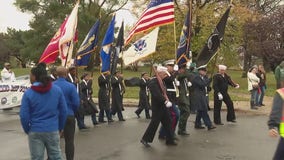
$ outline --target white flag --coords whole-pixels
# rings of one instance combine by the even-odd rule
[[[68,67],[72,58],[73,48],[73,41],[75,36],[77,25],[77,15],[78,11],[79,3],[76,3],[76,4],[68,18],[64,28],[63,29],[63,34],[59,41],[59,47],[60,57],[62,62],[62,66],[66,66]]]
[[[131,46],[128,50],[123,53],[122,57],[125,65],[128,65],[136,61],[148,56],[156,51],[156,45],[158,36],[159,28],[160,27],[157,27],[151,32],[140,39],[131,45]]]

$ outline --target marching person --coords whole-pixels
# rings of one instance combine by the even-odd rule
[[[75,147],[74,143],[75,127],[75,116],[74,116],[78,109],[80,105],[80,101],[79,96],[74,85],[70,83],[66,80],[67,74],[67,69],[61,66],[56,68],[56,72],[58,76],[57,80],[53,82],[53,84],[58,86],[62,91],[65,97],[65,98],[67,105],[67,117],[65,125],[63,135],[64,133],[65,145],[65,151],[66,159],[69,160],[73,160],[74,158],[74,151]]]
[[[188,81],[188,75],[186,69],[186,65],[184,65],[179,67],[177,79],[179,82],[179,92],[178,103],[178,107],[180,111],[180,117],[178,127],[178,134],[181,135],[188,135],[190,134],[186,131],[187,121],[190,115],[189,90],[188,86],[189,87],[191,87],[192,83]]]
[[[220,65],[218,66],[219,70],[218,73],[216,73],[213,77],[214,100],[214,123],[217,125],[224,125],[221,120],[221,114],[220,116],[222,103],[223,102],[223,100],[227,107],[227,121],[230,122],[236,123],[236,118],[234,109],[234,105],[228,93],[228,85],[230,85],[234,87],[235,88],[239,88],[239,84],[234,83],[226,72],[227,67],[224,65]]]
[[[148,83],[150,79],[149,75],[145,72],[144,71],[141,75],[141,78],[139,84],[140,88],[139,95],[139,101],[138,108],[135,112],[135,113],[138,117],[139,118],[140,118],[140,114],[144,109],[145,111],[145,113],[146,119],[150,119],[149,108],[150,110],[149,95],[149,90],[147,86]]]
[[[111,114],[114,115],[117,113],[117,114],[119,121],[125,121],[122,114],[123,106],[122,102],[123,90],[121,82],[123,77],[122,78],[122,73],[121,75],[120,71],[116,71],[111,79],[112,91],[112,101]]]
[[[167,72],[167,68],[160,66],[157,67],[157,72],[156,76],[158,76],[159,77],[155,77],[149,81],[149,89],[151,94],[152,114],[151,121],[148,126],[140,142],[146,147],[150,147],[149,143],[152,143],[156,132],[160,123],[161,122],[165,130],[167,136],[166,137],[166,144],[169,145],[177,145],[177,144],[174,140],[174,133],[171,127],[171,121],[169,113],[167,108],[172,106],[172,104],[168,99],[165,92],[165,86],[162,81],[164,78],[168,76]],[[160,80],[157,79],[160,78]]]
[[[211,130],[216,128],[212,123],[208,114],[208,99],[206,96],[206,89],[211,80],[212,79],[209,79],[205,78],[207,71],[206,67],[199,67],[198,70],[199,75],[197,75],[193,78],[192,82],[192,86],[191,86],[193,91],[191,96],[193,96],[191,105],[195,105],[197,110],[195,124],[195,129],[204,129],[206,128],[202,126],[201,119],[203,119],[204,123],[207,127],[208,130]]]
[[[74,84],[76,88],[78,93],[79,93],[79,80],[77,76],[77,72],[75,67],[74,66],[70,66],[72,67],[69,67],[68,71],[69,70],[66,80],[67,78],[67,81],[73,83]]]
[[[179,85],[177,81],[176,77],[178,73],[178,65],[175,65],[175,61],[176,60],[172,59],[164,62],[164,65],[167,69],[166,73],[169,75],[163,79],[164,84],[165,82],[167,96],[172,103],[172,106],[168,108],[168,111],[170,115],[172,129],[174,133],[175,139],[177,138],[175,134],[176,127],[178,123],[180,116],[180,112],[177,105],[177,97],[179,96],[178,85]],[[159,138],[161,139],[165,139],[166,137],[166,133],[162,125],[159,132]]]
[[[101,73],[101,74],[98,78],[99,91],[98,94],[99,107],[100,111],[99,112],[99,116],[98,121],[102,123],[107,121],[104,121],[104,114],[105,112],[108,122],[113,122],[113,121],[111,117],[110,110],[110,89],[109,85],[110,77],[110,73],[108,72],[105,73]]]
[[[284,117],[283,113],[284,97],[284,88],[279,88],[281,89],[277,89],[273,99],[273,103],[271,111],[269,117],[268,123],[269,131],[269,135],[272,137],[278,137],[280,136],[279,142],[276,150],[274,154],[273,160],[283,160],[284,158],[284,138],[282,134],[281,136],[279,131],[284,129],[282,127],[281,129],[279,128],[283,126],[280,126],[281,120],[283,121]]]
[[[52,84],[49,76],[46,70],[46,65],[43,63],[39,63],[36,67],[32,68],[30,74],[31,88],[27,89],[24,94],[21,102],[20,113],[19,112],[21,123],[25,133],[28,134],[29,148],[30,150],[31,160],[44,160],[45,150],[47,151],[47,155],[50,160],[61,160],[62,158],[60,146],[60,140],[59,131],[61,132],[63,129],[66,121],[67,113],[67,106],[62,90],[57,86]]]
[[[3,82],[12,82],[16,80],[14,72],[11,70],[11,64],[7,62],[5,64],[4,62],[4,67],[1,72],[2,83]]]
[[[96,106],[92,99],[92,78],[89,73],[85,73],[81,76],[80,89],[80,95],[81,103],[84,109],[83,108],[83,113],[80,113],[77,120],[78,120],[78,123],[79,129],[83,129],[87,128],[84,122],[84,119],[85,115],[91,115],[92,122],[94,126],[98,124],[96,116],[96,113],[98,113],[97,107]]]
[[[57,79],[57,74],[56,70],[57,68],[56,67],[52,67],[51,69],[50,67],[50,77],[52,81],[58,80]],[[65,75],[65,77],[66,77],[66,76]]]

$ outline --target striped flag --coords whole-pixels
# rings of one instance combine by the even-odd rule
[[[168,24],[174,22],[174,4],[172,0],[151,0],[151,1],[147,7],[142,14],[142,15],[136,23],[132,29],[129,33],[129,34],[125,41],[125,45],[127,45],[133,37],[133,36],[137,34],[148,30],[155,27]]]
[[[110,23],[106,32],[102,43],[102,47],[100,52],[100,56],[102,65],[101,72],[102,73],[110,72],[111,53],[112,45],[112,44],[114,40],[114,35],[115,21],[115,17],[114,15]]]
[[[66,23],[63,29],[63,34],[59,41],[59,52],[62,64],[62,66],[68,67],[71,66],[71,62],[73,50],[73,45],[76,37],[77,21],[78,17],[77,16],[78,11],[79,3],[77,2],[70,15],[68,18]]]
[[[177,50],[176,63],[176,64],[180,66],[186,64],[186,63],[191,61],[192,56],[190,50],[190,16],[190,10],[188,10],[187,16],[185,18],[184,24],[181,32],[179,45]]]
[[[76,65],[79,66],[87,66],[89,62],[91,56],[91,52],[93,52],[94,51],[96,46],[97,46],[98,40],[99,28],[100,24],[100,20],[97,20],[97,21],[92,27],[85,38],[80,47],[77,53],[76,58]]]

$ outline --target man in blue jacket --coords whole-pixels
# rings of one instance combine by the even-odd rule
[[[54,84],[61,88],[62,91],[65,97],[65,98],[67,105],[67,117],[64,129],[65,147],[65,151],[66,159],[69,160],[73,160],[74,158],[74,150],[75,146],[74,144],[75,124],[75,119],[74,112],[75,114],[78,109],[80,104],[80,101],[78,93],[77,93],[75,85],[72,84],[66,80],[67,74],[67,68],[61,66],[56,68],[56,72],[58,77],[58,79],[52,83]]]
[[[63,94],[60,88],[55,85],[52,85],[51,80],[46,70],[46,66],[44,63],[40,63],[35,67],[31,69],[30,78],[32,85],[30,89],[26,90],[23,96],[20,109],[20,118],[22,126],[25,132],[28,136],[31,159],[32,160],[44,159],[44,153],[46,148],[47,152],[47,155],[50,160],[60,160],[62,159],[60,147],[60,140],[59,131],[62,131],[64,127],[67,115],[67,105]]]

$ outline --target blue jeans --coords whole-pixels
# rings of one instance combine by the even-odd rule
[[[258,89],[253,89],[249,92],[251,92],[251,107],[258,106],[259,105],[258,102]]]
[[[261,105],[263,104],[263,101],[266,88],[265,86],[261,86],[260,89],[261,93],[259,93],[258,100],[258,104]]]
[[[197,110],[196,118],[195,122],[195,126],[201,126],[201,119],[203,119],[204,123],[207,127],[211,127],[212,125],[212,123],[208,114],[207,111],[199,110]]]
[[[48,160],[62,160],[60,145],[60,141],[59,132],[57,131],[55,132],[31,132],[28,134],[29,146],[31,158],[31,160],[44,160],[44,154],[46,148],[47,152]]]

